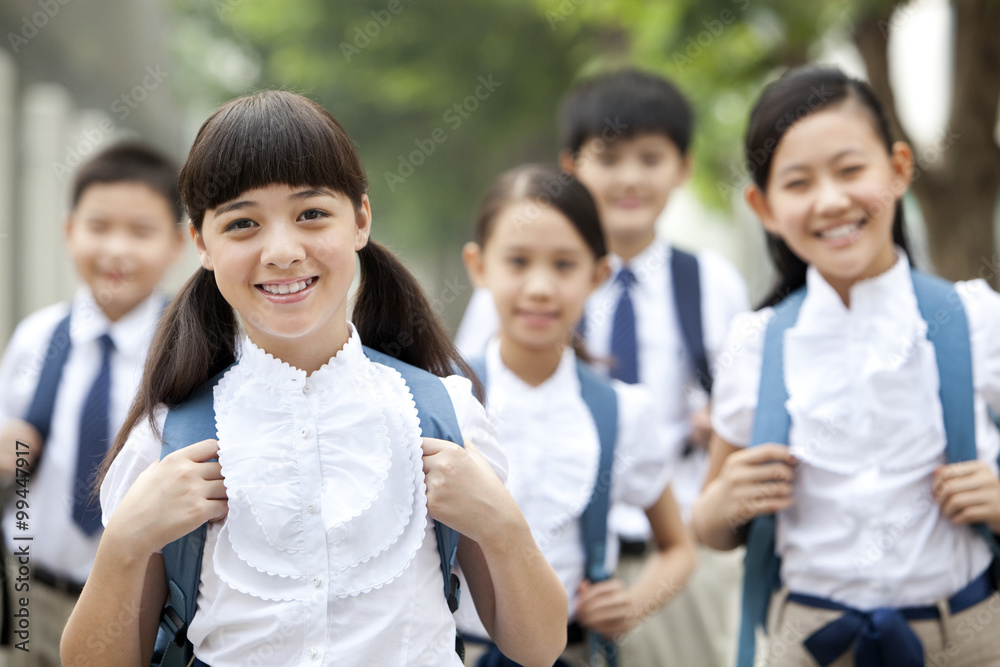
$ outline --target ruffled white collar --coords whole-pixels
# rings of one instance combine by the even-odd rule
[[[256,597],[275,600],[304,600],[322,586],[333,596],[355,595],[386,585],[406,569],[423,540],[427,519],[419,424],[413,399],[398,372],[367,360],[354,328],[347,344],[328,364],[309,375],[276,359],[245,339],[240,349],[239,363],[230,369],[215,388],[215,408],[222,470],[229,499],[229,512],[221,528],[212,561],[217,574],[230,588]]]

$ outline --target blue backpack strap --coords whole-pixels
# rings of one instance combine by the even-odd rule
[[[43,443],[47,440],[50,432],[55,402],[63,371],[71,349],[70,328],[71,313],[65,316],[57,325],[49,341],[35,392],[24,419],[40,433]]]
[[[364,354],[372,361],[389,367],[399,372],[410,391],[418,412],[422,436],[450,441],[464,447],[464,442],[451,398],[440,377],[368,347],[364,347]],[[435,530],[440,557],[445,597],[452,613],[459,607],[459,579],[452,571],[455,561],[460,534],[439,521],[435,521]]]
[[[704,343],[700,275],[699,263],[696,256],[671,246],[670,270],[674,304],[683,341],[694,371],[697,375],[700,385],[710,394],[713,380],[710,370]]]
[[[582,539],[585,552],[585,568],[587,580],[594,582],[604,581],[610,577],[606,567],[607,530],[613,462],[618,429],[618,404],[616,391],[609,382],[585,364],[577,360],[577,371],[581,389],[581,395],[593,418],[598,432],[600,447],[600,455],[598,473],[591,499],[580,517]],[[589,632],[589,649],[592,659],[595,654],[602,654],[608,667],[617,667],[617,651],[614,642]]]
[[[164,547],[162,551],[169,597],[162,613],[153,664],[163,667],[186,666],[192,655],[191,645],[186,638],[186,630],[196,612],[202,558],[207,530],[204,524],[196,530]],[[228,367],[197,389],[185,402],[170,409],[164,423],[160,458],[192,444],[217,437],[214,406],[214,388]]]
[[[783,367],[783,345],[785,332],[795,324],[806,292],[803,288],[791,294],[776,306],[765,333],[759,391],[751,442],[751,446],[772,442],[787,444],[790,427],[790,418],[786,405],[788,396]],[[780,584],[780,559],[775,552],[775,515],[761,515],[750,522],[747,533],[742,608],[737,665],[741,667],[752,667],[754,660],[756,627],[765,623],[772,593]]]
[[[953,284],[940,278],[917,271],[910,271],[921,315],[928,324],[927,338],[934,346],[939,376],[939,390],[946,436],[946,460],[950,463],[977,459],[974,406],[974,388],[970,336],[967,317],[963,304]],[[1000,543],[984,524],[976,524],[972,527],[989,545],[994,555],[994,571],[1000,576]]]

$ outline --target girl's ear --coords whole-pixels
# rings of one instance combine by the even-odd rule
[[[892,167],[894,174],[894,183],[897,196],[901,197],[909,187],[912,181],[914,168],[914,159],[912,150],[908,144],[902,141],[898,141],[893,144],[891,158]]]
[[[356,209],[356,221],[357,227],[355,245],[355,251],[359,251],[367,245],[370,235],[372,218],[370,202],[367,194],[362,194],[360,205]]]
[[[188,224],[188,229],[199,257],[200,262],[203,268],[210,271],[214,271],[214,264],[205,244],[202,236],[196,229],[192,222]]]
[[[593,291],[607,280],[611,272],[611,268],[607,256],[604,256],[596,261],[591,291]]]
[[[463,248],[462,255],[470,280],[476,288],[486,287],[484,266],[482,248],[476,242],[467,242]]]
[[[560,168],[565,172],[576,175],[576,162],[573,155],[568,150],[564,149],[560,151],[558,160]]]
[[[746,186],[744,193],[746,202],[758,217],[767,231],[780,236],[777,230],[777,223],[773,215],[765,194],[755,183],[751,183]]]

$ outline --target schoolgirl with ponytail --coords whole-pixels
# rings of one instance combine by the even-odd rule
[[[458,559],[483,622],[496,641],[525,665],[551,664],[565,644],[566,599],[558,579],[541,556],[524,519],[504,487],[505,461],[470,381],[452,374],[466,368],[414,278],[392,254],[369,238],[372,218],[365,173],[349,137],[327,110],[290,92],[266,91],[228,102],[203,123],[180,175],[180,187],[201,265],[166,312],[155,338],[138,395],[110,453],[100,492],[106,527],[93,573],[63,636],[62,654],[65,664],[148,665],[167,591],[164,548],[208,522],[194,617],[185,631],[198,665],[456,665],[455,624],[441,589],[441,565],[433,522],[443,523],[459,532]],[[421,437],[420,403],[404,379],[411,371],[439,376],[466,444]],[[217,435],[160,457],[164,421],[214,381],[211,397]],[[349,294],[358,257],[362,273],[351,320],[347,319]],[[109,633],[114,623],[115,643],[92,641]]]

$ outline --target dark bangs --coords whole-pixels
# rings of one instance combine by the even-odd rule
[[[357,206],[367,191],[367,177],[353,144],[341,125],[324,109],[307,98],[286,91],[264,91],[228,102],[210,116],[201,127],[179,176],[181,198],[195,228],[200,231],[205,211],[237,198],[243,192],[276,184],[295,186],[324,186],[344,194]]]

